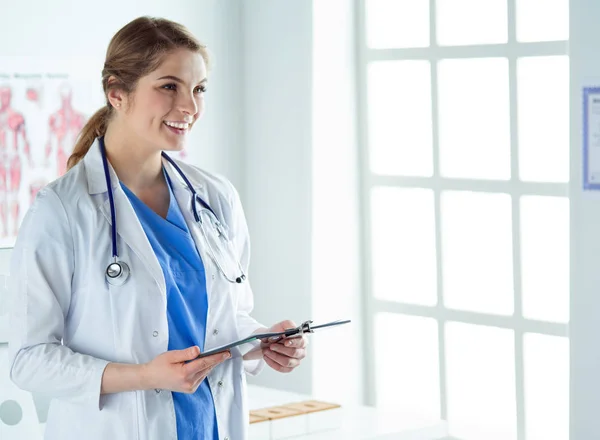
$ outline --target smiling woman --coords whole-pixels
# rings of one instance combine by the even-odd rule
[[[258,333],[281,332],[296,325],[284,320],[267,328],[252,318],[253,296],[247,277],[250,255],[248,228],[237,191],[227,179],[170,157],[167,152],[183,150],[190,131],[203,113],[208,71],[208,51],[182,25],[163,19],[142,17],[126,25],[114,36],[108,48],[101,79],[107,102],[84,127],[69,162],[69,172],[40,191],[22,224],[12,257],[10,285],[9,368],[12,381],[21,388],[52,397],[45,434],[47,439],[73,440],[184,439],[247,439],[248,412],[245,395],[245,373],[256,374],[266,365],[284,374],[297,368],[306,354],[306,337],[270,343],[255,341],[198,359],[200,353]]]

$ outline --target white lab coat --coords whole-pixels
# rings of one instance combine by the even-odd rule
[[[156,390],[100,395],[102,371],[109,362],[138,364],[148,362],[168,349],[168,333],[165,280],[159,263],[139,221],[111,166],[110,171],[116,211],[119,257],[131,267],[131,277],[122,287],[110,286],[105,280],[105,270],[112,256],[109,201],[99,144],[97,140],[82,161],[69,172],[40,191],[24,220],[13,253],[9,290],[12,301],[9,347],[10,378],[21,388],[53,397],[46,427],[46,440],[168,440],[177,438],[172,392]],[[262,326],[249,315],[253,307],[253,296],[248,282],[233,285],[223,277],[206,251],[201,232],[191,212],[191,193],[173,167],[164,161],[175,195],[205,265],[208,297],[205,350],[248,336]],[[248,414],[244,373],[257,374],[265,361],[243,361],[241,355],[254,347],[248,344],[232,351],[233,357],[215,368],[208,377],[215,404],[220,440],[243,440],[247,438]],[[249,264],[249,240],[247,226],[238,195],[231,182],[184,163],[177,162],[197,192],[211,207],[225,226],[245,272]]]

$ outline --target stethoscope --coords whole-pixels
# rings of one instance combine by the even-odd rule
[[[206,242],[211,257],[226,280],[232,283],[241,283],[246,280],[246,276],[240,263],[239,259],[234,258],[231,243],[223,226],[210,206],[198,195],[190,182],[180,168],[166,153],[162,152],[162,157],[166,159],[175,169],[185,182],[192,195],[192,209],[195,221],[200,224],[200,228]],[[117,241],[116,214],[107,158],[103,139],[99,139],[100,146],[111,212],[111,225],[112,253],[113,261],[107,267],[105,273],[107,282],[112,285],[117,286],[121,286],[126,282],[130,275],[131,271],[129,267],[124,261],[120,261],[117,252]],[[232,259],[235,260],[239,274],[238,276],[231,277],[227,274],[216,255],[218,253],[222,255],[219,244],[215,244],[218,250],[214,251],[209,239],[209,235],[204,226],[205,224],[202,214],[208,217],[208,221],[216,232],[218,236],[217,241],[226,247]],[[199,215],[196,205],[196,201],[199,201],[204,208]]]

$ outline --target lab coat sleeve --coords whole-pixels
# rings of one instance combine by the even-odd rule
[[[108,361],[75,352],[62,344],[64,324],[70,305],[74,259],[73,241],[68,217],[60,199],[50,187],[40,191],[22,223],[12,257],[9,284],[10,311],[9,350],[10,379],[21,389],[44,394],[73,403],[99,407],[102,376]]]
[[[234,228],[235,228],[233,238],[235,248],[238,252],[240,262],[244,271],[248,276],[250,259],[250,242],[249,233],[245,216],[241,202],[237,190],[231,184],[232,194],[232,217]],[[240,337],[246,337],[266,327],[250,316],[254,306],[253,293],[248,278],[240,287],[240,294],[238,298],[236,317],[238,330]],[[257,375],[264,367],[265,363],[263,359],[251,360],[244,361],[245,372],[251,375]],[[259,348],[260,340],[246,345],[248,349],[243,351],[247,352]]]

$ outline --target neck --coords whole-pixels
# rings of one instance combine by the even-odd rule
[[[137,190],[141,191],[150,189],[158,185],[164,184],[164,177],[162,171],[162,160],[160,151],[154,151],[147,148],[142,141],[128,138],[126,134],[128,132],[120,127],[113,121],[108,125],[104,140],[107,158],[115,171],[120,181],[133,191]]]

